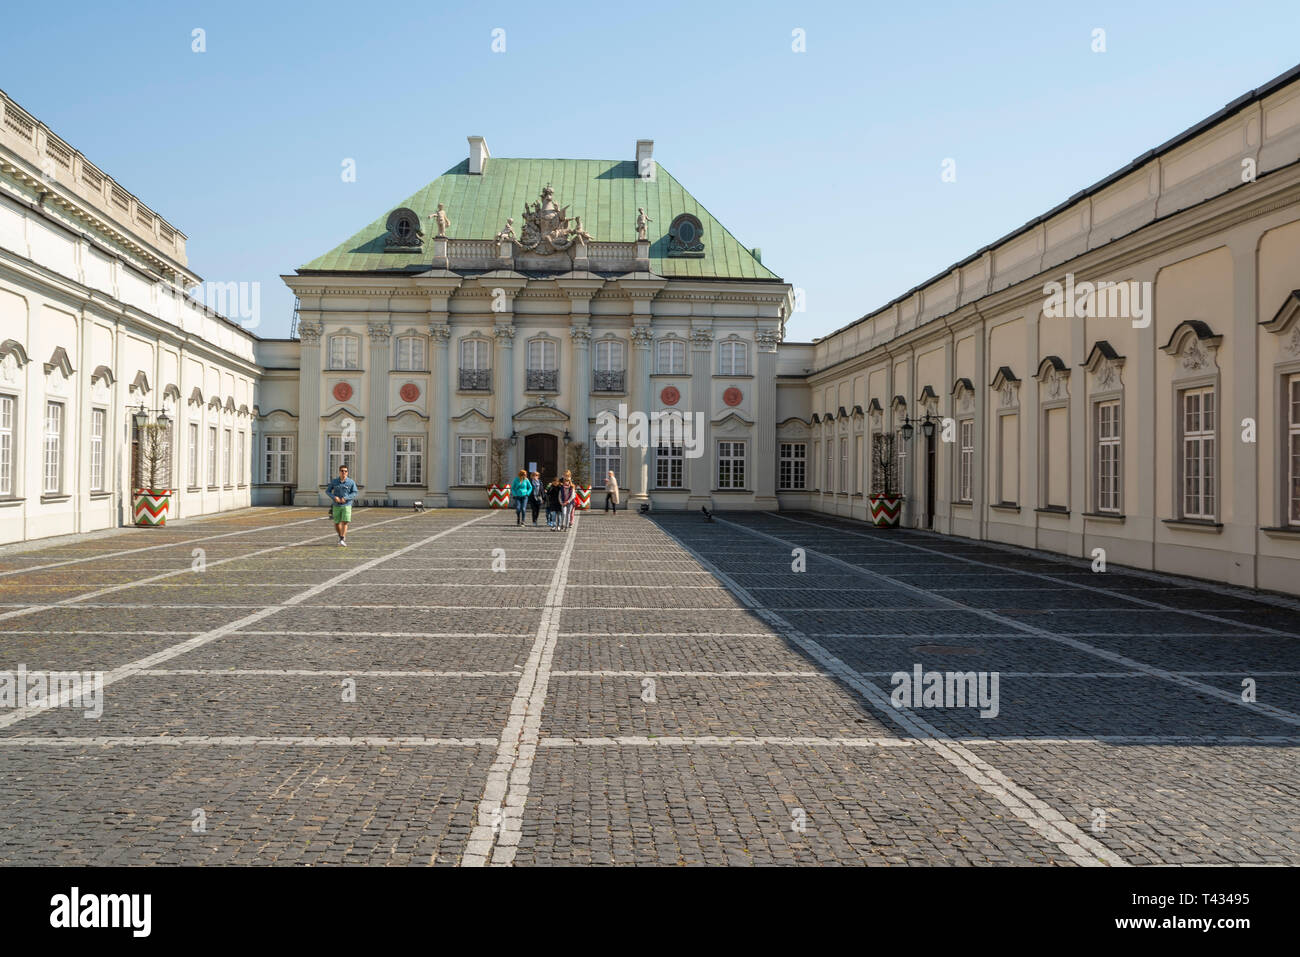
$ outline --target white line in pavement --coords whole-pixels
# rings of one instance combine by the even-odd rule
[[[275,676],[332,677],[401,677],[424,678],[478,678],[519,677],[522,673],[517,669],[510,671],[451,671],[409,670],[328,670],[287,669],[144,669],[136,673],[140,676],[266,677]]]
[[[306,519],[298,521],[283,523],[201,537],[178,542],[166,543],[100,554],[0,572],[0,577],[29,573],[68,565],[168,548],[176,548],[200,542],[212,541],[218,539],[289,527],[310,522],[316,519]],[[292,508],[285,511],[300,511],[302,508]],[[272,514],[285,514],[278,511]]]
[[[379,557],[372,559],[316,585],[307,588],[292,600],[266,607],[148,656],[109,671],[100,679],[102,688],[189,652],[248,625],[253,624],[280,611],[287,605],[295,605],[327,590],[336,584],[372,568],[393,557],[409,552],[482,520],[487,516],[481,515]],[[18,722],[43,713],[50,707],[66,706],[76,689],[70,689],[49,700],[46,707],[18,709],[0,718],[0,728],[10,727]],[[371,528],[394,521],[409,520],[419,513],[410,514],[365,526]],[[300,542],[276,547],[283,548],[296,547]]]
[[[551,666],[560,631],[560,619],[569,566],[579,525],[575,519],[573,534],[566,537],[547,592],[546,603],[531,651],[510,707],[510,715],[494,762],[489,772],[475,824],[462,856],[462,866],[479,866],[511,863],[516,853],[522,829],[522,817],[530,783],[532,766],[540,737],[541,717],[547,693]]]
[[[889,582],[908,592],[938,598],[953,609],[975,614],[988,620],[1011,626],[1020,631],[1042,637],[1105,660],[1190,689],[1197,692],[1294,726],[1300,726],[1300,715],[1266,703],[1243,701],[1239,692],[1229,692],[1178,673],[1169,671],[1090,644],[1070,635],[1055,632],[1007,617],[992,611],[971,606],[934,594],[923,588],[861,566],[856,565],[815,549],[805,548],[806,552],[874,579]],[[792,543],[775,535],[722,519],[718,521],[752,535],[780,543],[785,547],[794,547]],[[1257,630],[1288,637],[1287,633],[1261,627]],[[1208,619],[1232,624],[1232,619],[1219,619],[1209,615],[1199,615]],[[1073,587],[1104,592],[1108,590],[1064,583]],[[1158,606],[1165,611],[1179,611],[1169,606]],[[791,519],[798,524],[814,524]]]
[[[579,670],[552,671],[552,677],[638,678],[643,677],[731,678],[769,677],[778,678],[799,678],[826,677],[828,673],[820,671],[684,671],[650,670],[628,671],[604,670],[585,671]]]
[[[110,585],[100,589],[54,602],[13,607],[0,603],[0,607],[12,607],[9,611],[0,613],[0,620],[10,619],[56,608],[75,606],[90,608],[208,608],[241,609],[250,605],[228,605],[193,603],[170,605],[163,603],[98,603],[87,600],[156,582],[182,574],[197,574],[190,566],[183,567],[141,579]],[[240,555],[207,561],[205,567],[212,568],[228,563],[304,545],[313,541],[335,537],[335,533],[331,532],[290,543],[271,546]],[[357,527],[361,529],[369,529],[413,517],[409,514]],[[319,520],[309,519],[303,522],[287,523],[284,527]],[[202,581],[192,583],[190,587],[203,586]]]
[[[1075,862],[1082,865],[1108,864],[1126,866],[1126,862],[1104,845],[1086,834],[1052,807],[989,763],[941,732],[914,712],[895,709],[885,692],[860,676],[816,641],[805,635],[779,613],[761,605],[728,575],[680,538],[679,545],[721,581],[756,614],[784,631],[785,637],[833,673],[842,683],[856,691],[869,703],[932,750],[978,787],[1006,807],[1026,825],[1057,846]],[[715,517],[721,524],[747,531],[744,527]]]
[[[803,747],[917,747],[918,742],[902,738],[851,738],[768,736],[751,737],[731,736],[710,736],[688,737],[674,736],[656,737],[634,736],[610,737],[548,737],[541,739],[540,745],[544,747],[625,746],[677,747],[686,746],[725,747]]]
[[[281,736],[160,736],[85,736],[81,737],[25,736],[0,737],[0,747],[85,747],[89,746],[126,747],[161,746],[166,747],[195,746],[352,747],[396,746],[400,747],[451,746],[463,747],[497,746],[497,738],[437,738],[418,736],[363,736],[341,737]]]

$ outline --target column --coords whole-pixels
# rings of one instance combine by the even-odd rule
[[[452,375],[458,375],[458,369],[452,370],[449,358],[450,327],[444,313],[434,315],[429,328],[432,346],[432,372],[431,393],[429,397],[430,437],[429,476],[426,484],[429,494],[428,507],[440,508],[448,506],[451,459],[449,429]]]
[[[757,360],[756,365],[756,378],[753,382],[756,415],[754,452],[749,463],[752,476],[749,483],[755,492],[754,506],[759,509],[777,509],[776,484],[777,455],[776,434],[776,360],[780,334],[778,329],[762,329],[756,335]],[[850,430],[849,442],[855,441]]]
[[[366,473],[362,476],[366,489],[361,497],[365,499],[387,499],[386,487],[391,483],[392,452],[388,426],[390,349],[391,327],[386,322],[368,324],[369,353],[368,360],[369,367],[364,373],[368,381],[367,408],[363,411],[368,427],[362,431]]]
[[[321,360],[320,349],[321,327],[319,323],[300,321],[298,329],[301,341],[299,371],[299,406],[297,462],[298,475],[294,504],[310,506],[324,503],[320,491],[321,447]],[[206,457],[206,434],[201,434],[201,446]],[[201,429],[206,428],[206,422],[201,425]]]
[[[689,427],[695,430],[694,440],[698,458],[686,460],[685,469],[690,496],[687,501],[688,511],[712,504],[714,456],[711,439],[710,419],[712,408],[712,368],[714,335],[711,330],[711,320],[700,324],[693,323],[691,337],[691,403],[689,413],[694,421]]]
[[[630,411],[648,415],[651,410],[651,376],[653,357],[653,336],[649,325],[634,325],[632,332],[632,352],[629,371],[631,379],[629,385]],[[635,447],[629,446],[626,450],[627,475],[626,480],[629,507],[633,502],[638,504],[649,501],[648,493],[650,486],[648,472],[651,454],[648,440]]]
[[[504,320],[498,319],[494,329],[495,344],[493,362],[493,439],[508,439],[512,429],[512,417],[517,408],[515,404],[515,390],[517,375],[514,359],[514,328],[512,318],[508,317]]]
[[[585,317],[574,315],[574,324],[570,330],[573,357],[571,375],[571,393],[573,397],[570,428],[573,442],[588,443],[588,429],[590,394],[592,385],[591,376],[590,342],[591,333]],[[588,447],[588,455],[592,455],[592,449]],[[577,324],[581,317],[583,324]]]

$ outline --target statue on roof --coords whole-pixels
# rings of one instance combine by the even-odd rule
[[[653,221],[647,216],[643,207],[638,207],[638,214],[636,220],[637,241],[648,241],[648,224]]]
[[[507,221],[505,225],[496,237],[496,241],[515,241],[516,237],[513,228],[514,217],[510,217]]]
[[[555,205],[553,188],[548,184],[542,190],[539,203],[525,204],[523,215],[525,220],[521,236],[517,241],[519,247],[526,251],[547,255],[568,249],[577,238],[570,228],[567,214],[568,206],[562,208]]]
[[[577,240],[589,245],[594,241],[590,234],[586,232],[582,225],[581,216],[575,217],[575,226],[572,232],[573,237]]]
[[[439,203],[435,212],[434,217],[437,227],[436,238],[446,238],[446,232],[452,225],[445,210],[443,203]]]

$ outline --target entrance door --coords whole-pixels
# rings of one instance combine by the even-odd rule
[[[936,503],[936,438],[933,434],[926,438],[926,529],[933,529]]]
[[[525,437],[524,448],[524,460],[520,467],[531,469],[534,462],[544,481],[549,482],[551,478],[556,477],[558,468],[558,440],[554,435],[544,434],[533,434]]]

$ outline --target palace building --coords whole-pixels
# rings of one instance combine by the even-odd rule
[[[784,342],[795,291],[713,217],[656,159],[647,139],[621,160],[493,158],[483,137],[468,138],[468,157],[284,279],[299,301],[291,339],[262,339],[184,293],[201,280],[186,264],[183,235],[6,97],[0,145],[0,542],[111,527],[128,521],[141,427],[162,421],[169,430],[173,517],[257,504],[321,505],[325,481],[348,463],[365,503],[484,507],[488,482],[528,466],[554,475],[585,449],[595,486],[612,470],[631,503],[658,509],[805,509],[867,521],[870,495],[896,476],[904,526],[1300,594],[1300,68],[1283,75],[882,307],[814,343]],[[685,433],[653,442],[612,439],[602,422],[679,414]]]

